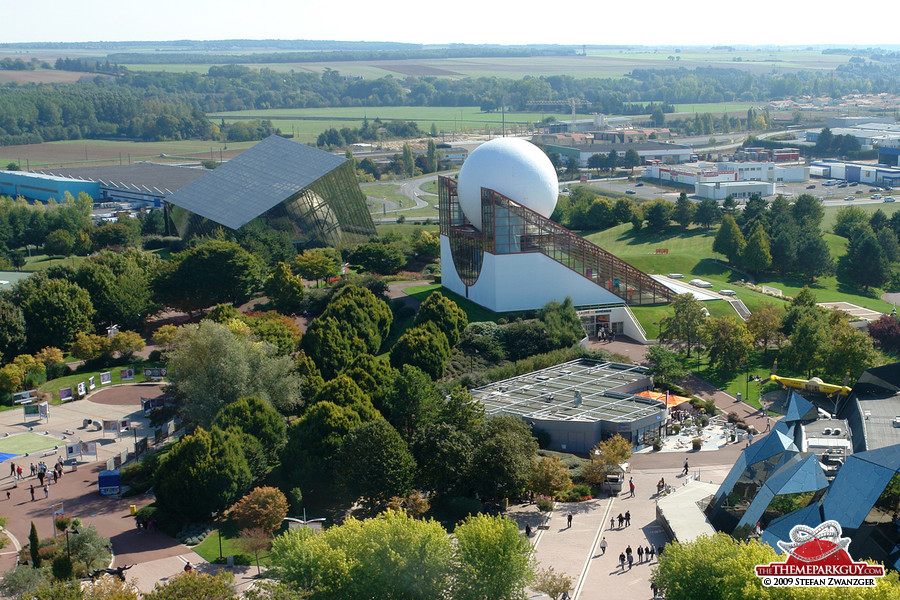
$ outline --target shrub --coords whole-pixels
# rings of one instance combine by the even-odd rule
[[[680,433],[681,429],[681,425],[679,424],[673,424],[672,427],[673,433],[676,434]]]
[[[706,415],[702,415],[700,418],[700,423],[701,427],[707,427],[709,424],[709,419]]]
[[[148,358],[149,362],[158,362],[162,361],[162,350],[156,349],[149,353]]]
[[[539,496],[535,498],[535,503],[537,506],[539,511],[544,512],[548,512],[553,510],[554,504],[553,500],[546,496]]]
[[[53,559],[51,568],[53,575],[56,580],[63,581],[71,579],[74,577],[74,571],[72,562],[66,554],[61,554]]]
[[[660,439],[658,438],[657,438],[653,440],[653,442],[652,446],[654,451],[661,451],[662,447],[662,443]]]
[[[482,512],[482,504],[478,501],[472,498],[460,496],[449,498],[443,507],[449,520],[453,522],[457,522],[462,520],[466,517],[472,515],[476,515]]]
[[[702,446],[702,439],[700,438],[696,438],[692,439],[692,449],[696,451],[700,450]]]

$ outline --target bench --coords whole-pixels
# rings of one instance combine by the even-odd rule
[[[51,449],[53,450],[48,450],[43,452],[40,456],[45,457],[51,456],[57,454],[58,450],[56,449]]]

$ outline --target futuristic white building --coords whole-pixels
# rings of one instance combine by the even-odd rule
[[[604,324],[616,332],[640,339],[639,326],[625,305],[666,304],[675,293],[649,276],[549,219],[556,205],[558,186],[555,170],[547,157],[529,141],[513,138],[499,138],[484,144],[471,153],[460,172],[458,182],[442,176],[439,180],[442,272],[442,284],[452,291],[496,312],[538,309],[550,301],[570,297],[594,329]]]

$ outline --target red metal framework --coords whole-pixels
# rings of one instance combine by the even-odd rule
[[[648,275],[558,224],[492,190],[482,188],[482,231],[478,232],[466,220],[460,208],[456,191],[456,181],[442,176],[439,181],[439,204],[441,233],[449,238],[454,262],[461,277],[468,286],[474,284],[482,263],[481,250],[497,255],[538,252],[545,255],[613,293],[630,305],[650,305],[670,302],[674,293]]]

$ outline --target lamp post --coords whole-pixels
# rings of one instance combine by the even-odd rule
[[[221,522],[217,528],[219,548],[219,554],[218,559],[219,561],[223,560],[222,542],[221,535]],[[216,520],[219,514],[217,511],[211,513],[212,519]]]
[[[67,527],[64,532],[66,536],[67,556],[71,564],[71,559],[69,539],[69,535],[70,531],[73,535],[80,533],[77,529],[72,528],[71,530]]]

